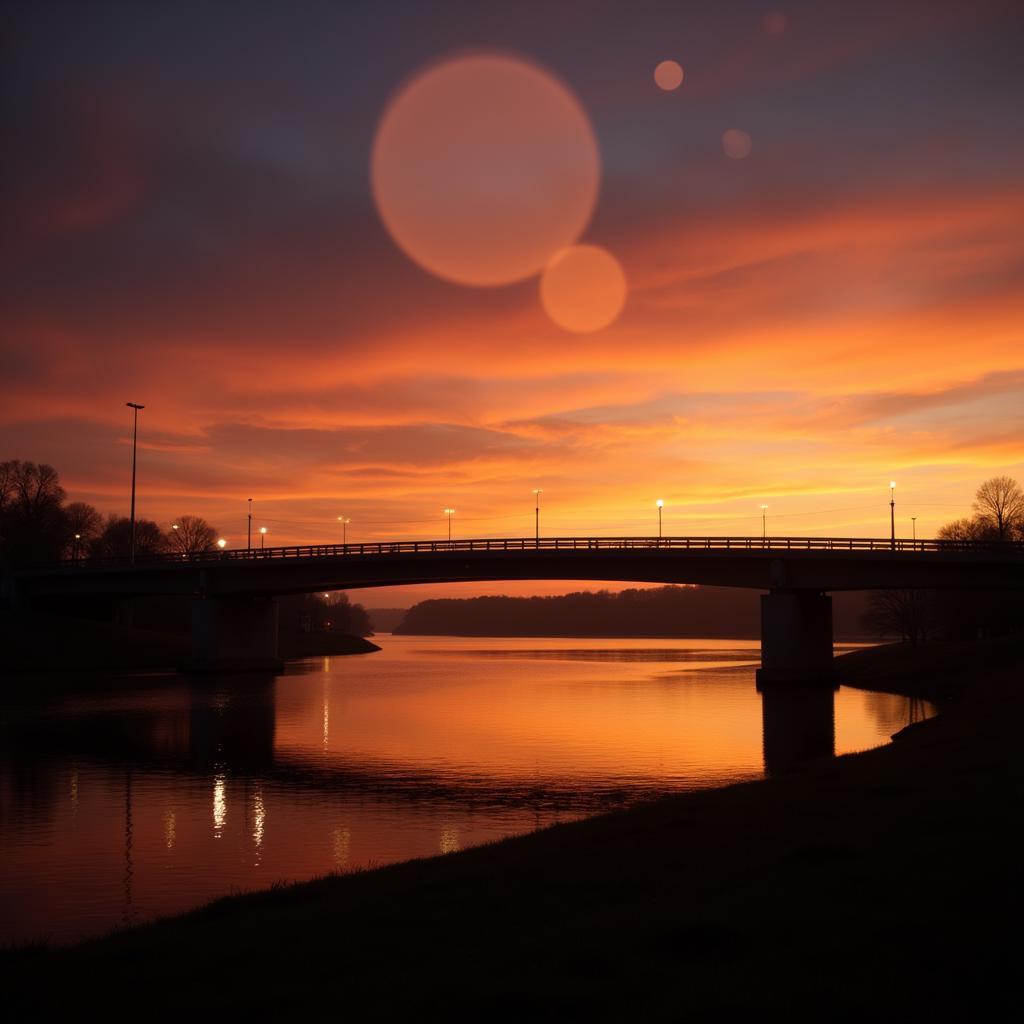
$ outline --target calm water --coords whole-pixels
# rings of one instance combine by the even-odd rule
[[[764,706],[755,688],[756,641],[408,638],[383,636],[381,653],[298,662],[281,676],[205,678],[149,676],[96,685],[87,695],[63,693],[27,679],[0,695],[0,941],[67,940],[190,908],[230,892],[450,851],[662,793],[723,784],[781,770],[808,754],[842,753],[875,746],[930,708],[908,699],[842,688],[831,698]]]

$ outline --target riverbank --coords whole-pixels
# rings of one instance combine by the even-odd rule
[[[676,797],[457,854],[221,901],[194,913],[64,950],[26,949],[0,958],[0,990],[15,1013],[110,1011],[114,1002],[160,1017],[201,1006],[204,1012],[343,1011],[376,1018],[669,1018],[689,1014],[719,1018],[773,1009],[803,1016],[922,1017],[979,1014],[1013,990],[1015,945],[1003,943],[1002,931],[1016,921],[1018,865],[1010,834],[1019,800],[1020,654],[991,664],[987,647],[977,654],[984,668],[962,683],[947,714],[914,729],[888,748],[817,764],[796,775]],[[905,673],[924,656],[889,647],[842,674],[873,673],[872,688],[894,663]]]

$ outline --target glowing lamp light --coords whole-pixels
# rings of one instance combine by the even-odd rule
[[[259,531],[261,534],[265,534],[268,532],[266,527],[260,527]]]
[[[227,543],[225,539],[222,538],[217,540],[217,545],[222,551],[226,547]]]
[[[656,507],[660,509],[664,507],[664,501],[661,499],[657,499],[656,503]]]
[[[891,480],[889,485],[891,489],[895,489],[896,483],[895,481]]]

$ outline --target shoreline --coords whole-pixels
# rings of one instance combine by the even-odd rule
[[[684,1011],[722,1013],[811,1006],[911,1012],[962,1004],[995,994],[991,972],[1011,951],[995,938],[1013,916],[1008,900],[1018,870],[1009,836],[1021,771],[1014,753],[1021,652],[1016,644],[971,648],[982,665],[970,686],[963,684],[964,644],[928,654],[949,667],[946,673],[925,669],[934,693],[926,695],[905,668],[923,654],[896,647],[852,667],[882,690],[884,663],[902,666],[905,695],[940,699],[949,710],[881,748],[816,763],[792,775],[673,796],[447,855],[222,899],[194,911],[70,947],[10,950],[0,958],[0,972],[17,1006],[37,1005],[42,979],[54,971],[74,982],[62,987],[75,1007],[102,1002],[105,984],[126,979],[118,964],[131,957],[129,990],[166,992],[166,1006],[265,1007],[324,1009],[336,1001],[389,1018],[446,1011],[457,1016],[619,1016],[641,1009],[656,1018]],[[44,995],[56,1009],[63,996],[47,989]]]

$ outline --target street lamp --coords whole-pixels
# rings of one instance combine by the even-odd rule
[[[248,499],[248,511],[247,534],[247,550],[251,549],[252,518],[252,506],[253,500],[250,496]]]
[[[131,482],[130,527],[130,558],[133,564],[135,560],[135,508],[136,486],[136,461],[137,439],[137,428],[138,412],[145,406],[131,402],[126,402],[126,406],[134,409],[133,431],[132,477]]]
[[[75,542],[73,560],[77,562],[78,558],[79,542],[81,538],[81,533],[75,533],[74,538]]]
[[[916,516],[911,517],[912,521],[912,540],[916,545]]]
[[[342,515],[337,517],[337,521],[342,525],[343,545],[347,545],[347,526],[351,519]]]
[[[662,537],[662,512],[664,505],[664,501],[661,499],[656,499],[656,506],[658,510],[658,537],[660,541]]]
[[[767,504],[761,504],[762,516],[762,537],[763,545],[766,541],[766,513],[768,506]]]
[[[265,546],[265,537],[267,533],[267,529],[265,526],[259,528],[260,537],[261,543],[261,551]]]
[[[895,551],[895,519],[894,512],[895,502],[894,498],[896,483],[893,479],[890,482],[890,502],[891,524],[891,548]]]
[[[223,551],[227,545],[227,541],[222,538],[216,541],[217,547]]]
[[[452,538],[452,517],[455,513],[455,509],[446,507],[442,512],[447,516],[448,524],[448,541],[451,542]]]
[[[535,497],[535,543],[538,548],[539,546],[539,497],[543,490],[543,489],[536,488],[532,490]]]

